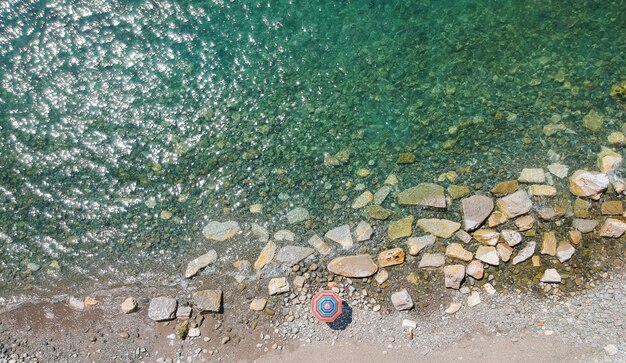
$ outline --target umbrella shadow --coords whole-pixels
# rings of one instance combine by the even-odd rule
[[[342,314],[333,322],[326,323],[332,330],[345,330],[352,321],[352,309],[347,302],[343,301],[342,304]]]

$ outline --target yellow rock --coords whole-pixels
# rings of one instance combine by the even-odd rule
[[[604,120],[603,117],[594,110],[591,110],[590,112],[586,114],[583,118],[583,123],[584,127],[588,129],[593,131],[597,131],[601,129],[603,125]]]

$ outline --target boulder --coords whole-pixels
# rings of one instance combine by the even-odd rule
[[[473,258],[473,253],[464,249],[463,245],[462,245],[458,243],[450,243],[446,248],[446,256],[468,262],[472,260]]]
[[[226,222],[211,221],[203,228],[202,232],[205,237],[210,240],[220,241],[224,241],[233,237],[241,232],[241,229],[238,223],[234,221],[224,221]]]
[[[353,256],[343,256],[333,259],[327,266],[328,271],[341,276],[353,278],[365,278],[373,275],[378,271],[378,266],[373,262],[369,255],[357,255]]]
[[[393,240],[401,238],[410,236],[412,233],[412,226],[414,219],[414,217],[410,215],[399,220],[394,221],[389,224],[387,234],[389,240]]]
[[[435,236],[429,234],[424,236],[418,237],[411,237],[407,239],[407,244],[410,255],[415,256],[423,249],[426,247],[434,244],[436,239]]]
[[[465,276],[465,266],[459,264],[457,265],[449,265],[444,267],[445,287],[453,289],[459,289],[462,282]]]
[[[607,175],[603,173],[582,170],[578,170],[572,174],[569,179],[569,188],[571,193],[580,197],[586,197],[597,198],[609,187],[609,179]]]
[[[404,289],[399,291],[392,294],[391,296],[391,300],[395,308],[399,311],[408,310],[413,308],[414,306],[413,300],[406,289]]]
[[[309,213],[306,209],[301,207],[296,207],[298,208],[293,209],[287,213],[286,217],[289,224],[294,224],[308,220],[310,217]]]
[[[425,253],[420,261],[419,265],[417,266],[420,268],[436,268],[441,267],[445,265],[445,258],[443,254],[436,253],[434,254],[429,253]]]
[[[423,183],[405,190],[397,194],[398,202],[401,205],[416,205],[445,209],[446,207],[446,201],[444,188],[438,185],[430,183]]]
[[[405,258],[405,254],[402,248],[392,248],[394,249],[387,250],[380,252],[377,258],[377,262],[379,267],[381,268],[390,266],[397,265],[404,263]]]
[[[492,199],[488,197],[480,195],[474,195],[470,197],[462,199],[461,204],[461,208],[463,216],[464,228],[467,231],[472,231],[478,228],[490,215],[494,208],[494,203]]]
[[[163,321],[170,320],[174,319],[178,304],[176,300],[172,298],[166,297],[156,297],[151,300],[148,310],[148,316],[151,320],[156,321]]]
[[[220,312],[222,304],[222,290],[201,290],[193,293],[192,298],[194,306],[201,312]]]
[[[499,266],[499,257],[496,248],[491,246],[479,246],[475,254],[476,259],[491,265],[495,266]]]
[[[215,250],[211,250],[205,254],[200,256],[193,260],[189,262],[187,266],[184,274],[185,278],[190,278],[196,275],[198,271],[204,268],[213,263],[217,260],[217,254]]]
[[[279,277],[277,278],[273,278],[269,281],[268,288],[268,292],[270,296],[285,293],[290,291],[290,286],[288,281],[286,277]]]
[[[608,218],[603,225],[600,230],[600,236],[610,238],[618,238],[622,236],[626,231],[626,223],[620,220],[612,218]]]
[[[512,218],[528,213],[532,208],[532,202],[526,192],[522,190],[518,190],[518,191],[514,193],[499,199],[496,203],[501,212],[508,218]]]
[[[441,238],[450,238],[462,225],[459,223],[444,219],[428,218],[423,219],[419,219],[417,222],[417,226],[426,232]]]
[[[330,230],[325,234],[325,237],[341,245],[345,249],[350,249],[353,245],[353,241],[349,225],[345,224],[345,225],[340,226]]]
[[[292,266],[303,260],[314,253],[314,248],[289,245],[281,248],[275,256],[275,260],[288,266]]]

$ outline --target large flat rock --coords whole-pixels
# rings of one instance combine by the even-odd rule
[[[501,212],[508,218],[512,218],[528,213],[532,208],[532,202],[525,190],[519,190],[511,194],[502,198],[498,199],[497,203],[496,203]]]
[[[417,220],[417,226],[426,232],[438,237],[443,238],[449,238],[461,227],[460,223],[444,219],[427,218]]]
[[[202,232],[205,237],[210,240],[220,241],[224,241],[233,237],[242,231],[239,225],[236,221],[224,221],[226,222],[211,221],[204,227]]]
[[[430,183],[423,183],[405,190],[397,194],[398,202],[401,205],[418,205],[428,207],[446,209],[446,201],[444,187]]]
[[[461,206],[463,217],[464,229],[467,231],[472,231],[478,228],[490,215],[494,208],[494,203],[492,199],[486,196],[478,195],[474,195],[467,198],[462,199]]]
[[[353,278],[362,278],[374,275],[377,271],[378,267],[372,260],[369,255],[357,255],[353,256],[344,256],[333,259],[327,266],[328,270],[333,273],[341,276]]]

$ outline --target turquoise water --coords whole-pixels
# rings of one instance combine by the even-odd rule
[[[489,183],[516,175],[522,166],[548,165],[547,149],[561,154],[570,168],[592,163],[606,134],[583,129],[581,117],[593,108],[605,115],[605,130],[620,130],[624,112],[608,94],[611,85],[626,78],[626,4],[622,1],[334,1],[312,2],[275,1],[253,2],[197,1],[0,1],[0,287],[42,288],[67,280],[101,280],[113,275],[122,280],[152,269],[175,270],[202,242],[200,231],[208,219],[256,220],[282,226],[285,210],[304,205],[315,217],[311,227],[323,230],[341,220],[358,221],[360,213],[344,208],[358,193],[352,186],[361,183],[374,191],[391,171],[399,174],[402,187],[433,179],[452,169],[460,173],[457,184]],[[347,148],[351,151],[349,162],[336,168],[323,165],[324,153],[334,154]],[[398,152],[413,151],[418,161],[408,166],[395,165]],[[547,137],[541,130],[550,122],[564,123],[569,130]],[[248,206],[263,203],[263,215],[251,215]],[[355,174],[364,166],[373,172],[364,179]],[[160,218],[161,211],[171,212],[171,219]],[[305,236],[303,226],[295,231]]]

